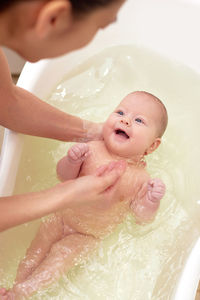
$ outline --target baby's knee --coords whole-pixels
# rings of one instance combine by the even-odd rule
[[[79,233],[75,233],[75,234],[68,235],[68,236],[64,238],[60,241],[54,244],[53,249],[53,251],[58,251],[58,248],[63,254],[64,255],[68,254],[71,252],[80,252],[80,251],[85,249],[86,250],[90,248],[95,246],[97,242],[97,239],[90,235],[87,235]]]

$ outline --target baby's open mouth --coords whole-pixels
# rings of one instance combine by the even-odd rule
[[[115,134],[119,135],[127,139],[129,139],[129,137],[126,132],[120,129],[116,129],[118,130],[115,130]]]

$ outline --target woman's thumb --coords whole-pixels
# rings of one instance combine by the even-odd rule
[[[115,184],[120,177],[124,172],[126,168],[126,162],[121,160],[122,161],[112,162],[105,166],[100,167],[96,172],[96,175],[101,179],[100,184],[101,193],[102,192],[103,192]]]

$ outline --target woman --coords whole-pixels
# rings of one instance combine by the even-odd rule
[[[41,59],[55,57],[79,48],[87,44],[94,36],[98,30],[115,21],[118,10],[125,0],[0,0],[0,45],[13,49],[25,59],[31,62],[35,62]],[[27,91],[13,85],[7,63],[2,51],[0,52],[0,125],[20,133],[66,141],[85,141],[101,138],[101,125],[90,122],[62,112],[42,101]],[[75,202],[84,204],[90,201],[103,201],[106,193],[113,193],[115,189],[115,183],[124,171],[125,167],[119,168],[119,163],[112,163],[97,170],[95,174],[64,182],[44,191],[21,195],[0,198],[0,231],[27,222],[63,208]]]

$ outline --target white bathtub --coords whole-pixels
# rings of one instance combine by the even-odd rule
[[[86,59],[108,46],[127,44],[133,43],[138,46],[145,46],[160,54],[173,59],[200,72],[200,42],[198,30],[200,27],[200,0],[128,0],[120,12],[118,22],[110,26],[104,33],[100,32],[92,42],[88,46],[83,49],[57,59],[51,60],[46,60],[33,64],[27,63],[24,68],[18,82],[18,85],[32,92],[41,98],[45,97],[51,90],[63,77],[67,72]],[[12,194],[23,142],[23,136],[10,131],[6,130],[2,149],[0,165],[0,195],[8,195]],[[174,296],[169,300],[194,300],[200,276],[200,238],[196,243],[188,259],[181,276],[174,289]]]

